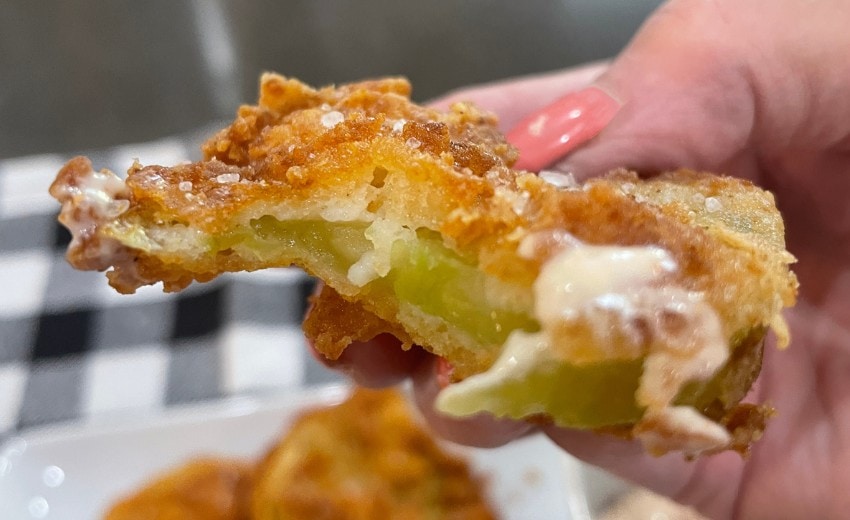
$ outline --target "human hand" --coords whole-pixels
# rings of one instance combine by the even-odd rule
[[[845,516],[850,500],[850,342],[850,205],[845,202],[850,189],[850,82],[849,2],[838,0],[805,1],[799,0],[676,0],[666,4],[650,18],[631,44],[614,62],[521,81],[461,91],[441,101],[469,100],[497,113],[522,154],[520,166],[535,169],[545,166],[570,171],[582,179],[622,165],[646,173],[685,167],[745,177],[774,192],[786,220],[789,250],[800,259],[795,269],[801,281],[801,301],[787,314],[794,342],[786,352],[767,347],[762,374],[750,397],[771,403],[779,412],[746,461],[729,452],[689,462],[674,454],[658,458],[646,455],[641,445],[576,430],[540,427],[557,443],[578,457],[719,518],[828,518]],[[478,445],[497,445],[533,430],[532,425],[483,417],[461,422],[437,415],[430,404],[438,388],[440,362],[421,351],[353,344],[336,363],[364,384],[388,384],[412,375],[417,401],[437,431],[453,440]],[[595,107],[576,120],[552,117],[567,127],[529,133],[528,125],[541,115],[558,116],[545,106],[570,91],[574,102],[585,102],[578,91],[592,82],[596,89]],[[574,135],[571,145],[555,150],[568,156],[554,166],[551,139],[560,131]],[[584,132],[567,126],[584,123]],[[562,101],[556,110],[570,111]]]

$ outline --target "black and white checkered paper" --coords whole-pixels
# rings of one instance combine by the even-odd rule
[[[70,156],[46,155],[0,161],[0,439],[28,428],[116,413],[147,413],[170,406],[233,396],[286,391],[295,387],[323,384],[340,377],[321,366],[306,351],[300,324],[313,281],[301,272],[291,268],[225,275],[210,283],[195,284],[179,294],[166,294],[157,286],[141,288],[135,295],[120,295],[110,288],[103,273],[74,271],[63,258],[70,235],[56,220],[59,205],[46,191],[59,169]],[[144,164],[171,164],[198,157],[196,136],[192,135],[88,153],[96,167],[124,173],[136,158]]]

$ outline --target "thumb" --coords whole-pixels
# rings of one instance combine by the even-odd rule
[[[508,139],[521,150],[517,168],[533,170],[556,166],[583,179],[618,167],[625,167],[642,171],[657,171],[681,167],[730,171],[749,167],[748,143],[754,120],[755,104],[740,49],[726,44],[726,24],[713,22],[708,2],[672,2],[652,16],[626,49],[590,87],[571,93],[527,117],[508,134]]]

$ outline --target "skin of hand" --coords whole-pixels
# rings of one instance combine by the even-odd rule
[[[439,361],[419,349],[376,348],[375,343],[352,345],[334,365],[364,385],[384,386],[412,376],[417,403],[436,431],[452,440],[479,446],[497,446],[539,428],[571,454],[717,518],[844,518],[850,510],[850,333],[850,77],[850,2],[841,0],[676,0],[664,4],[650,17],[628,47],[614,61],[551,74],[460,90],[434,103],[439,107],[464,99],[498,113],[504,131],[561,97],[593,84],[621,105],[616,114],[599,134],[552,167],[586,178],[622,165],[646,173],[685,167],[747,178],[773,192],[786,221],[788,248],[800,261],[793,267],[802,283],[798,305],[786,313],[792,332],[792,345],[784,352],[767,345],[762,373],[748,399],[773,404],[778,413],[746,460],[731,452],[687,462],[678,453],[652,458],[640,445],[587,432],[479,417],[461,422],[437,415],[432,407],[441,371]],[[520,153],[534,155],[534,143],[524,143]],[[376,343],[393,343],[393,338],[377,338]]]

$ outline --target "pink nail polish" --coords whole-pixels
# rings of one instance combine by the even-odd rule
[[[510,131],[507,136],[508,141],[519,149],[520,156],[514,168],[537,171],[552,164],[591,139],[600,133],[614,117],[620,108],[620,103],[604,91],[596,87],[589,87],[563,97],[526,118]]]

